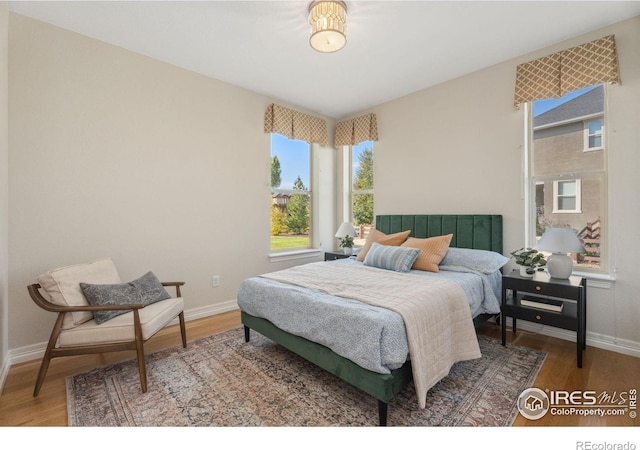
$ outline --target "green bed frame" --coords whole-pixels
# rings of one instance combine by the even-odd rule
[[[377,399],[379,426],[387,426],[387,405],[390,400],[412,381],[412,373],[410,361],[388,374],[382,374],[370,371],[335,353],[326,347],[280,329],[267,320],[253,316],[241,311],[241,320],[244,326],[245,342],[249,342],[251,328],[257,332]],[[453,233],[451,247],[469,248],[496,251],[502,255],[502,215],[376,215],[375,228],[387,234],[408,230],[412,230],[410,236],[424,238]],[[478,326],[494,315],[480,315],[474,319],[474,324]]]

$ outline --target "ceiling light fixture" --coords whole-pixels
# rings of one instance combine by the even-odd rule
[[[309,22],[311,26],[311,32],[309,41],[312,48],[319,52],[328,53],[337,51],[344,47],[346,43],[346,4],[342,1],[313,1],[309,7]]]

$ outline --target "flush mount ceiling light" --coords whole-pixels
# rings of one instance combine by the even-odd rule
[[[312,48],[319,52],[328,53],[337,51],[344,47],[346,43],[346,4],[342,1],[313,1],[309,7],[309,22],[311,26],[311,32],[309,41]]]

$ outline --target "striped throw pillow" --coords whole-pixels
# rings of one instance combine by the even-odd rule
[[[383,245],[373,242],[364,259],[363,264],[368,266],[400,272],[409,272],[414,262],[422,250],[410,247],[390,246]]]

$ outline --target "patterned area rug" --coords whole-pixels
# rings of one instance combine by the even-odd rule
[[[226,427],[249,426],[376,426],[378,422],[377,400],[252,331],[251,343],[245,343],[242,327],[189,343],[187,350],[179,346],[147,355],[148,393],[141,393],[136,361],[130,360],[67,378],[67,399],[69,426],[209,426]],[[517,415],[516,399],[523,390],[531,386],[546,357],[544,352],[512,345],[503,347],[498,340],[480,335],[479,340],[483,358],[457,363],[446,377],[428,392],[427,409],[419,409],[413,385],[409,385],[388,405],[388,426],[511,426]]]

